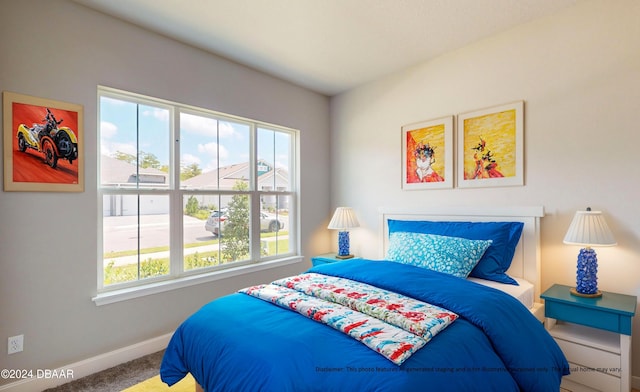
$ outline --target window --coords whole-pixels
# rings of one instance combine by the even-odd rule
[[[297,166],[296,151],[298,131],[193,107],[103,87],[98,87],[100,146],[98,193],[102,211],[100,237],[102,246],[98,280],[99,291],[103,292],[206,274],[212,274],[235,267],[262,263],[298,255],[296,207],[298,202],[296,176]]]

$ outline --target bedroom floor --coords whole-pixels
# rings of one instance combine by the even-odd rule
[[[71,382],[57,387],[45,390],[44,392],[118,392],[154,376],[158,375],[160,365],[164,351],[160,351],[117,366]],[[561,387],[559,392],[571,392],[573,391]],[[640,392],[639,389],[632,388],[630,392]]]
[[[160,351],[114,367],[56,387],[45,390],[44,392],[118,392],[154,376],[158,375],[160,365],[164,351]]]
[[[161,360],[164,352],[160,351],[115,367],[71,382],[57,387],[45,390],[45,392],[118,392],[128,387],[136,384],[158,374]],[[559,392],[571,392],[570,390],[561,388]],[[640,392],[637,388],[630,392]]]

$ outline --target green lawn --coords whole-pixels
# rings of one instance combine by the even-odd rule
[[[142,261],[138,269],[138,263],[119,266],[115,266],[115,261],[110,261],[104,269],[104,286],[108,285],[138,280],[158,276],[167,275],[169,272],[169,258],[147,258]],[[198,252],[185,256],[185,270],[189,270],[213,266],[220,264],[218,257],[218,251],[208,251],[206,252]],[[134,250],[129,251],[115,252],[110,252],[104,255],[104,260],[127,256],[132,256],[138,253]],[[189,244],[185,244],[185,249],[215,244],[219,243],[218,239]],[[143,249],[140,252],[141,255],[150,254],[169,250],[168,246]],[[283,239],[278,241],[279,253],[288,253],[289,245],[288,239]],[[267,241],[267,255],[272,255],[276,253],[276,241]],[[266,233],[261,235],[261,239],[272,237],[277,233]],[[280,231],[279,235],[285,235],[289,233]]]

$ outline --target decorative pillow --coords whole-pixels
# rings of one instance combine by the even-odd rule
[[[414,221],[388,220],[389,233],[400,232],[408,232],[425,233],[464,238],[474,240],[493,240],[492,244],[477,265],[471,272],[470,276],[509,284],[518,285],[517,281],[505,274],[511,264],[515,250],[521,235],[524,224],[520,222],[462,222],[440,221]]]
[[[437,235],[405,232],[395,232],[390,235],[390,241],[386,259],[421,267],[453,275],[462,278],[466,278],[492,243],[492,240],[472,240],[456,237],[450,237]]]

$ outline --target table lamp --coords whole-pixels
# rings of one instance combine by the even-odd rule
[[[348,207],[338,207],[335,212],[328,226],[328,229],[334,229],[339,230],[338,237],[338,252],[335,258],[342,259],[346,259],[354,257],[350,252],[349,235],[348,229],[356,227],[359,227],[359,223],[352,208]]]
[[[570,290],[573,295],[584,297],[599,297],[603,294],[597,289],[597,261],[596,252],[590,247],[595,246],[612,246],[617,244],[603,216],[601,211],[591,211],[591,208],[587,208],[586,211],[577,211],[564,238],[563,243],[571,245],[581,245],[586,247],[580,250],[577,261],[577,270],[576,287]]]

